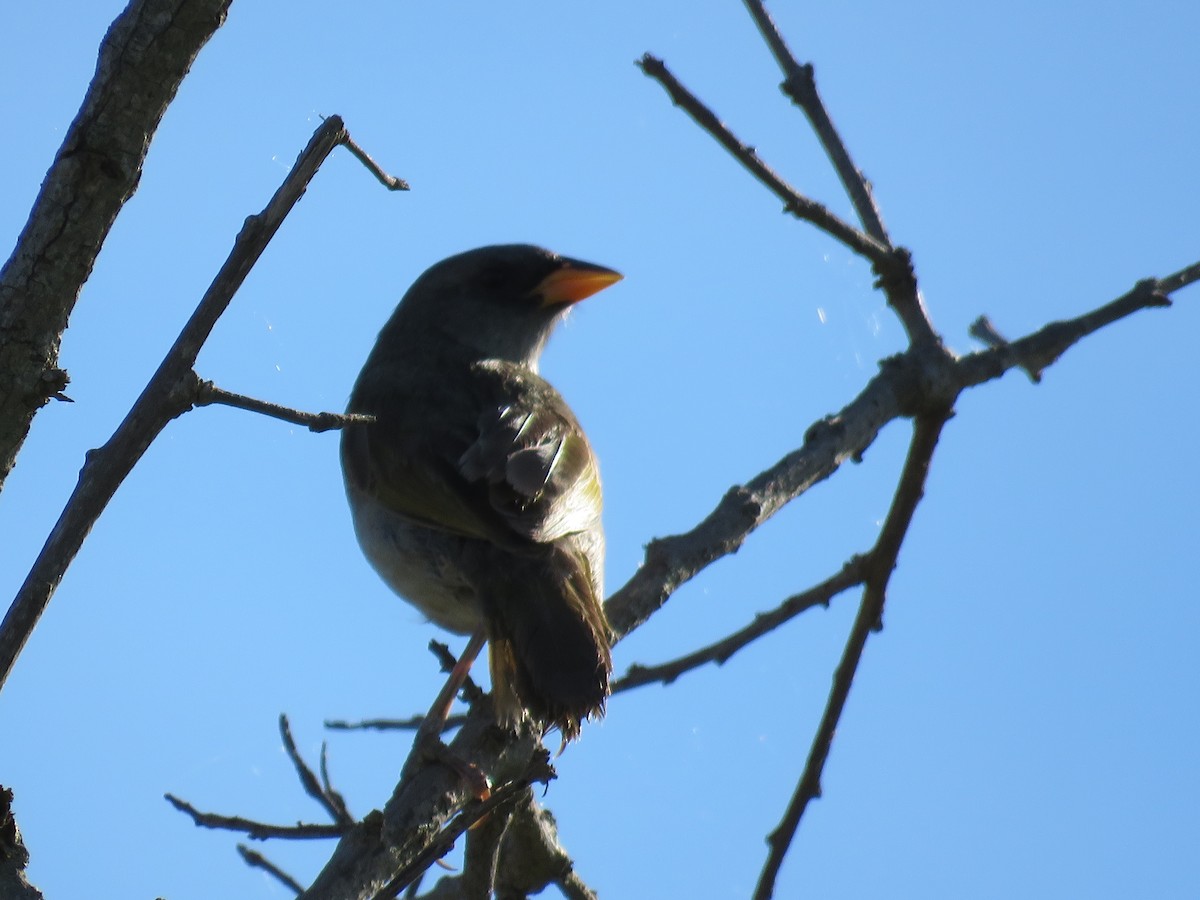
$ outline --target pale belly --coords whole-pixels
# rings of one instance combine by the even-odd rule
[[[471,634],[485,624],[476,592],[459,569],[458,560],[462,558],[463,539],[411,523],[368,497],[348,489],[356,536],[367,559],[390,588],[441,627],[460,634]]]

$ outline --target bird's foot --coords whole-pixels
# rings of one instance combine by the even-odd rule
[[[461,777],[474,799],[485,800],[491,795],[491,786],[485,773],[476,766],[456,754],[435,734],[418,734],[416,750],[425,759],[439,763],[449,768]]]

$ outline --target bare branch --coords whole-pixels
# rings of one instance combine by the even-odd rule
[[[653,540],[648,546],[644,563],[624,586],[606,601],[606,614],[619,639],[653,615],[681,585],[718,558],[736,551],[754,530],[792,500],[836,471],[847,460],[860,458],[888,422],[918,411],[929,385],[945,381],[939,356],[926,366],[921,357],[911,351],[884,362],[880,371],[848,406],[808,428],[803,445],[743,485],[731,488],[712,512],[688,533]]]
[[[149,146],[165,111],[202,47],[224,22],[230,0],[133,0],[111,25],[101,45],[95,75],[44,181],[13,251],[0,273],[0,380],[6,386],[0,394],[0,488],[4,484],[37,411],[69,382],[67,373],[58,368],[59,343],[73,307],[119,211],[136,190]]]
[[[816,89],[814,70],[811,64],[800,64],[795,58],[760,0],[743,0],[785,77],[780,89],[802,109],[826,152],[842,183],[866,232],[884,245],[891,244],[878,207],[872,195],[870,183],[853,162]]]
[[[669,94],[674,104],[682,108],[765,186],[783,201],[785,212],[815,225],[859,255],[880,266],[886,265],[891,248],[885,243],[855,228],[835,215],[823,205],[803,195],[759,159],[754,149],[744,144],[718,119],[716,115],[672,75],[661,60],[647,53],[637,63],[644,73],[660,83]]]
[[[294,767],[305,792],[322,806],[333,821],[344,828],[354,824],[354,819],[348,812],[340,795],[326,787],[328,783],[324,748],[321,755],[322,773],[325,778],[324,786],[300,755],[290,728],[290,724],[286,715],[281,714],[279,718],[279,728],[286,752]]]
[[[1187,286],[1200,280],[1200,260],[1188,266],[1158,280],[1157,289],[1160,294],[1169,295]]]
[[[342,143],[360,162],[370,172],[388,189],[394,191],[409,191],[410,187],[407,181],[403,179],[388,173],[356,142],[347,133]]]
[[[338,813],[335,817],[335,821],[344,824],[350,824],[354,823],[354,818],[349,812],[343,795],[332,787],[328,761],[328,742],[322,741],[319,766],[321,781],[321,791]]]
[[[325,728],[332,730],[375,730],[379,731],[396,730],[417,730],[425,720],[425,714],[411,716],[406,719],[366,719],[355,722],[343,720],[327,720],[323,723]],[[466,719],[466,714],[453,714],[446,718],[445,730],[451,730],[462,725]]]
[[[306,427],[317,433],[344,428],[353,424],[367,424],[375,420],[373,416],[360,414],[323,412],[313,413],[297,410],[222,389],[210,381],[198,379],[194,406],[223,405],[258,413]]]
[[[596,896],[574,870],[572,860],[560,841],[554,815],[540,806],[530,791],[512,814],[512,820],[505,834],[501,848],[501,870],[497,876],[496,892],[498,897],[515,898],[538,894],[551,884],[557,885],[568,900],[595,900]]]
[[[467,831],[462,875],[459,879],[459,895],[462,900],[490,900],[495,889],[501,842],[511,822],[512,808],[495,811]],[[530,792],[527,788],[523,793],[527,796]]]
[[[833,686],[801,776],[783,819],[768,839],[770,852],[754,894],[755,900],[767,900],[772,896],[778,872],[809,801],[821,795],[821,775],[864,648],[870,633],[882,627],[882,614],[891,573],[895,568],[900,548],[923,494],[930,463],[943,427],[951,414],[948,406],[943,414],[924,416],[915,421],[909,450],[893,501],[875,546],[863,561],[867,574],[863,598],[844,651],[835,673]]]
[[[1181,287],[1200,280],[1199,262],[1162,279],[1147,279],[1114,301],[1074,319],[1055,323],[1003,346],[955,358],[939,345],[918,346],[882,362],[880,371],[848,406],[811,426],[801,446],[744,485],[731,488],[713,511],[696,527],[685,533],[650,541],[643,565],[606,601],[606,612],[619,640],[654,614],[680,586],[712,562],[737,550],[752,532],[791,500],[829,476],[847,459],[860,458],[888,422],[952,404],[960,391],[997,378],[1012,368],[1032,366],[1043,370],[1084,337],[1137,311],[1169,304],[1162,286]]]
[[[244,832],[251,839],[264,840],[273,838],[294,839],[324,839],[341,837],[346,831],[346,827],[340,825],[298,824],[290,826],[268,824],[259,822],[238,816],[226,816],[218,814],[201,812],[185,801],[167,792],[163,797],[178,810],[189,816],[198,827]]]
[[[11,789],[0,785],[0,898],[7,900],[43,900],[42,893],[27,880],[26,872],[30,858],[12,809],[13,793]]]
[[[1128,292],[1105,305],[1072,319],[1050,323],[1032,334],[1011,342],[1003,342],[986,350],[970,354],[957,360],[955,377],[964,389],[998,377],[1008,370],[1018,366],[1031,374],[1035,381],[1040,380],[1041,373],[1078,341],[1104,327],[1143,309],[1170,306],[1169,294],[1200,279],[1200,262],[1163,279],[1150,278],[1140,281]]]
[[[874,270],[879,277],[877,285],[884,290],[889,303],[900,319],[912,343],[918,345],[936,345],[940,343],[925,309],[918,289],[909,251],[892,246],[886,239],[859,230],[839,218],[822,205],[801,194],[758,158],[754,149],[745,145],[717,118],[715,114],[673,76],[661,60],[647,54],[637,63],[645,73],[663,85],[675,105],[682,107],[698,125],[712,136],[759,181],[784,201],[785,211],[813,224],[871,262]],[[864,216],[866,221],[875,223],[882,233],[883,225],[868,195]],[[814,110],[824,116],[824,110],[812,84],[812,102]],[[834,150],[841,144],[825,115]],[[855,170],[850,180],[857,178],[865,187],[865,182]],[[853,168],[846,154],[846,164]]]
[[[303,886],[294,878],[264,857],[263,855],[243,844],[238,844],[236,849],[249,867],[261,869],[274,877],[297,895],[303,891]]]
[[[472,801],[415,856],[412,861],[398,872],[385,887],[374,895],[374,900],[388,900],[395,897],[426,870],[429,866],[452,850],[458,837],[476,823],[491,815],[501,815],[500,810],[509,808],[534,783],[547,781],[556,776],[549,764],[548,754],[544,749],[530,758],[524,774],[494,792],[487,799]]]
[[[346,141],[348,136],[340,116],[327,119],[315,132],[290,172],[261,213],[248,218],[236,239],[234,248],[143,392],[106,445],[88,454],[76,487],[0,626],[0,689],[65,572],[93,526],[128,473],[171,419],[189,410],[196,401],[198,380],[193,370],[198,353],[232,297],[333,148]]]
[[[845,564],[837,574],[804,592],[789,597],[773,611],[757,614],[752,622],[721,640],[670,662],[654,666],[632,665],[626,675],[614,682],[611,690],[616,693],[655,682],[670,684],[683,674],[708,663],[722,665],[739,650],[803,612],[816,606],[828,606],[832,597],[863,582],[863,557],[856,556]]]

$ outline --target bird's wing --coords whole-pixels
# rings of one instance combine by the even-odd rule
[[[458,470],[469,486],[484,488],[489,507],[516,533],[537,543],[549,543],[569,534],[587,531],[600,526],[601,486],[597,462],[585,434],[563,399],[550,385],[529,371],[507,363],[491,361],[475,365],[475,374],[487,388],[477,423],[477,436],[458,460]]]
[[[343,436],[343,458],[348,478],[393,511],[417,523],[454,534],[487,540],[516,550],[525,542],[550,543],[561,537],[599,527],[601,490],[597,462],[582,430],[560,395],[547,382],[520,366],[494,361],[475,364],[470,384],[471,404],[478,412],[473,423],[468,415],[446,432],[431,432],[412,422],[385,414],[395,401],[374,398],[363,403],[359,410],[381,415],[374,425],[349,428]]]

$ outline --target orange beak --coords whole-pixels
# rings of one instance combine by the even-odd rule
[[[562,267],[554,271],[540,282],[532,293],[540,296],[543,306],[571,305],[582,300],[621,280],[623,275],[608,268],[572,259],[563,259]]]

